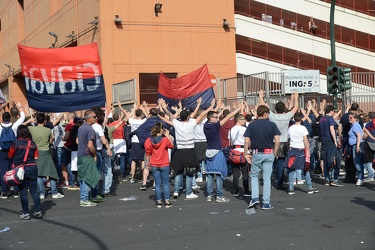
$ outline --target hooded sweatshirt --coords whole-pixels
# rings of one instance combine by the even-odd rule
[[[154,167],[165,167],[169,166],[169,158],[168,149],[172,149],[174,147],[170,140],[167,138],[163,136],[153,136],[155,137],[151,137],[147,138],[144,144],[145,148],[146,156],[150,156],[150,165]]]

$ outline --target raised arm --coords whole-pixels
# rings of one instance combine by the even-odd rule
[[[294,115],[297,111],[299,107],[298,94],[298,92],[294,92],[292,95],[292,100],[294,103],[293,109],[291,110]]]
[[[214,98],[213,98],[211,102],[211,105],[199,115],[196,119],[196,124],[198,124],[202,121],[209,111],[211,111],[215,105],[216,102]]]
[[[202,98],[200,96],[197,100],[197,105],[194,111],[192,112],[194,113],[190,113],[192,114],[189,116],[194,118],[198,111],[202,102]]]
[[[242,108],[242,103],[239,103],[235,108],[235,110],[230,113],[224,118],[220,121],[220,126],[221,126],[226,123],[226,122],[237,114]]]

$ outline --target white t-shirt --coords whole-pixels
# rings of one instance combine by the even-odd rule
[[[245,141],[244,134],[246,130],[246,127],[239,125],[234,125],[236,126],[232,127],[228,133],[228,138],[230,141],[232,146],[233,145],[241,145],[243,146]],[[239,151],[244,152],[244,149],[242,148],[236,148],[235,150]]]
[[[146,121],[146,118],[137,120],[139,119],[130,118],[129,121],[130,126],[131,124],[131,132],[135,131],[136,129]],[[139,143],[139,140],[137,136],[135,135],[133,135],[131,141],[133,143]]]
[[[103,145],[100,137],[103,136],[104,136],[104,132],[102,126],[97,123],[93,124],[92,123],[92,128],[93,128],[96,134],[96,148],[97,150],[101,150],[103,147]]]
[[[305,148],[304,142],[303,141],[303,137],[308,135],[309,134],[305,126],[298,124],[300,125],[292,125],[288,130],[288,136],[290,139],[290,147],[295,148]]]
[[[278,128],[281,134],[280,137],[280,142],[287,142],[288,140],[288,129],[290,121],[293,117],[294,116],[292,112],[290,110],[290,112],[283,114],[276,114],[272,112],[270,112],[269,116],[269,120],[272,122],[274,122]]]
[[[194,134],[195,142],[206,142],[207,140],[206,141],[206,136],[205,136],[203,128],[205,123],[206,123],[207,119],[206,117],[205,119],[203,119],[201,123],[197,124],[194,130]]]
[[[176,119],[172,119],[172,123],[175,130],[177,148],[180,149],[194,148],[195,139],[194,138],[194,130],[197,124],[195,119],[190,118],[187,122],[182,122]]]

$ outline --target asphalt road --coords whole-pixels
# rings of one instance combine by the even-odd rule
[[[330,249],[375,249],[375,182],[367,183],[361,187],[357,187],[353,184],[347,184],[342,187],[326,187],[323,179],[313,178],[314,186],[321,191],[317,194],[306,194],[306,185],[297,185],[295,196],[290,196],[284,191],[272,189],[271,200],[274,209],[266,211],[257,208],[256,213],[248,216],[245,212],[249,199],[235,198],[230,195],[231,182],[225,181],[225,196],[232,200],[228,203],[206,202],[204,193],[206,189],[204,183],[196,193],[200,198],[186,201],[184,195],[173,201],[173,208],[155,208],[154,193],[150,188],[146,191],[139,191],[140,184],[132,184],[128,181],[113,184],[118,196],[108,197],[106,202],[87,208],[79,206],[79,191],[62,190],[66,197],[62,199],[52,199],[50,194],[42,202],[44,219],[18,220],[18,213],[21,208],[20,201],[12,197],[5,200],[0,200],[0,230],[9,226],[10,231],[0,233],[0,249],[204,249]],[[132,196],[137,199],[128,201],[120,200]]]

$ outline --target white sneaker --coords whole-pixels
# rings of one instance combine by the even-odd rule
[[[203,178],[201,177],[200,177],[196,179],[196,182],[201,182],[199,183],[203,182]]]
[[[207,196],[206,200],[207,202],[211,202],[212,201],[212,197],[211,196]]]
[[[224,197],[216,197],[216,201],[219,202],[228,202],[231,200]]]
[[[192,189],[199,189],[201,187],[197,185],[194,186],[192,186]]]
[[[45,195],[44,194],[40,194],[42,195],[39,195],[40,199],[45,199]]]
[[[362,180],[358,179],[356,183],[356,186],[362,186],[364,182],[364,180]]]
[[[186,199],[191,199],[198,198],[198,196],[193,193],[189,194],[191,195],[186,195]]]
[[[65,196],[59,193],[56,194],[53,194],[52,197],[54,199],[62,198]]]
[[[173,194],[173,198],[176,199],[178,198],[179,193],[178,192],[174,192]]]
[[[303,185],[304,184],[304,180],[297,180],[296,184],[297,182],[297,185]]]
[[[374,181],[374,177],[370,177],[364,180],[366,182],[370,182]]]

